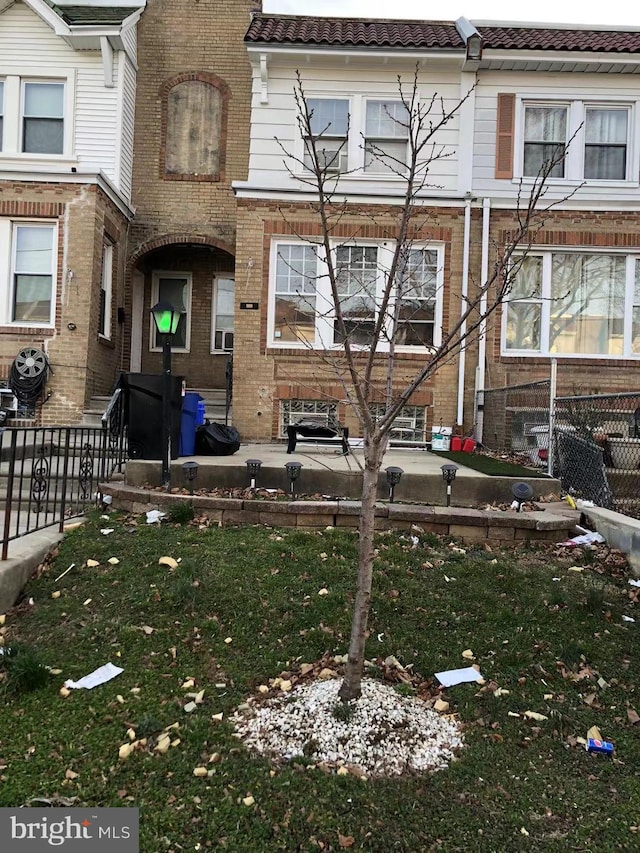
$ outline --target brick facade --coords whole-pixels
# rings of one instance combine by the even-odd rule
[[[338,403],[338,414],[355,436],[360,434],[360,428],[353,412],[349,411],[342,382],[349,382],[339,367],[339,352],[327,359],[320,353],[297,349],[283,349],[267,346],[266,332],[269,295],[269,262],[271,238],[277,236],[320,235],[318,220],[307,204],[281,204],[242,199],[238,204],[238,229],[242,239],[238,241],[236,309],[239,301],[259,302],[259,310],[236,312],[236,343],[234,359],[234,387],[243,390],[234,396],[234,423],[246,440],[270,440],[278,435],[279,407],[282,399],[325,400]],[[464,214],[462,208],[441,208],[423,216],[424,224],[416,239],[444,243],[443,325],[445,329],[460,315]],[[436,376],[421,387],[409,402],[414,406],[428,406],[427,423],[455,423],[457,396],[457,365],[451,362],[442,365]],[[397,211],[379,206],[350,205],[347,209],[333,235],[337,239],[389,239],[396,222]],[[394,389],[400,391],[424,363],[425,353],[398,353]],[[386,355],[381,355],[373,380],[379,387],[374,396],[382,400]],[[473,229],[479,243],[479,218]]]
[[[0,186],[0,215],[18,223],[36,220],[58,224],[55,324],[52,328],[0,326],[0,376],[7,377],[14,358],[21,349],[29,347],[45,350],[51,366],[51,373],[45,391],[46,401],[36,413],[41,424],[65,424],[78,422],[91,395],[109,393],[115,376],[122,365],[124,339],[117,321],[117,307],[123,305],[127,223],[126,218],[97,185],[1,181]],[[98,338],[98,325],[103,241],[106,235],[113,244],[111,341]]]
[[[151,278],[154,269],[176,270],[192,273],[192,302],[191,353],[174,355],[174,370],[186,376],[189,387],[223,387],[226,356],[210,354],[212,279],[217,272],[233,275],[236,238],[236,206],[231,181],[247,179],[251,93],[251,72],[243,41],[251,13],[259,4],[252,0],[231,0],[223,4],[207,0],[196,4],[149,0],[138,27],[138,59],[139,63],[134,152],[134,192],[135,220],[131,228],[127,272],[127,297],[131,304],[135,282],[144,276],[142,371],[158,372],[161,355],[148,349]],[[168,92],[179,82],[197,80],[216,87],[223,100],[223,115],[220,130],[220,171],[218,175],[166,174],[165,167]]]

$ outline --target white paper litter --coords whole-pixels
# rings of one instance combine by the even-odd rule
[[[640,587],[640,579],[638,580],[629,579],[628,583],[633,586],[636,587]]]
[[[100,530],[100,533],[105,536],[110,534],[114,532],[114,529],[112,528],[105,528]]]
[[[601,543],[605,542],[605,538],[601,534],[596,531],[589,531],[588,533],[573,537],[560,543],[561,545],[566,546],[582,545],[585,544]]]
[[[626,622],[635,622],[635,619],[626,615],[622,615],[622,620]]]
[[[151,510],[146,513],[146,520],[147,524],[160,523],[161,519],[165,517],[166,514],[158,510]]]
[[[77,681],[69,680],[65,681],[64,686],[70,689],[91,689],[109,681],[123,672],[123,668],[118,667],[109,662],[87,675]]]
[[[482,675],[473,667],[467,667],[458,669],[435,673],[436,677],[444,687],[454,686],[458,684],[482,680]]]

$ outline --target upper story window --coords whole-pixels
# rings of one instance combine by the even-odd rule
[[[567,118],[568,108],[564,106],[525,106],[524,133],[524,166],[523,173],[527,176],[538,176],[546,161],[556,161],[550,173],[551,177],[564,177],[564,161],[562,155],[567,142]]]
[[[405,104],[401,101],[368,100],[366,104],[366,114],[364,139],[364,170],[373,173],[394,173],[401,172],[407,161],[407,144],[409,133],[409,116]]]
[[[567,252],[559,249],[536,252],[527,256],[518,270],[503,311],[503,354],[525,355],[627,357],[640,354],[640,260],[637,256],[620,254]]]
[[[312,169],[311,137],[315,142],[319,165],[329,172],[345,172],[348,167],[348,154],[347,149],[349,118],[349,101],[345,99],[323,98],[308,98],[307,103],[307,109],[310,117],[309,121],[311,136],[304,139],[304,151],[303,162],[307,169]]]
[[[629,109],[587,108],[585,118],[585,137],[584,178],[589,179],[612,180],[624,180],[626,176]]]
[[[14,158],[22,160],[32,159],[35,164],[48,160],[59,161],[63,158],[71,158],[73,151],[73,113],[75,97],[75,73],[71,69],[65,74],[61,74],[55,79],[42,78],[34,79],[27,75],[6,74],[0,82],[0,151],[4,161]]]
[[[392,252],[385,243],[340,244],[333,249],[337,288],[344,322],[343,332],[335,314],[326,264],[320,246],[299,241],[273,241],[270,271],[269,345],[329,348],[342,344],[346,336],[354,346],[368,347],[372,344],[374,328],[380,314],[384,290],[392,260]],[[429,247],[412,246],[398,271],[392,297],[382,324],[380,351],[387,349],[393,332],[394,316],[397,323],[394,339],[398,347],[430,347],[439,343],[441,337],[443,262],[443,246]]]
[[[582,181],[637,182],[640,169],[640,145],[632,143],[631,131],[634,124],[634,103],[555,99],[536,100],[522,99],[513,94],[499,94],[498,101],[496,155],[496,178],[538,177],[543,169],[550,166],[549,178],[553,180]]]
[[[24,82],[23,87],[22,140],[22,151],[26,153],[49,154],[62,154],[64,149],[64,83]]]

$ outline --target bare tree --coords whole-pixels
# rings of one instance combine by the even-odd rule
[[[450,124],[471,92],[451,106],[438,96],[421,101],[417,69],[407,86],[398,77],[398,98],[392,109],[381,101],[379,118],[398,145],[363,135],[361,145],[366,169],[393,174],[403,180],[401,203],[376,208],[376,224],[386,224],[388,238],[384,261],[377,250],[357,243],[360,230],[347,215],[350,206],[337,193],[340,177],[345,176],[348,118],[326,116],[307,98],[299,72],[295,88],[299,130],[304,142],[303,157],[296,157],[280,142],[292,175],[313,188],[312,208],[319,224],[319,237],[305,237],[324,270],[320,277],[289,296],[280,321],[298,341],[302,341],[340,382],[347,402],[361,424],[364,461],[362,485],[357,583],[347,664],[339,696],[345,701],[360,697],[372,586],[375,508],[378,478],[394,421],[417,389],[477,337],[486,320],[506,298],[548,211],[559,202],[544,203],[546,182],[555,165],[565,156],[566,149],[557,150],[526,189],[521,185],[509,240],[497,249],[489,274],[463,301],[459,316],[450,320],[449,326],[437,335],[433,310],[439,285],[434,253],[425,248],[424,233],[430,216],[426,204],[435,164],[452,155],[453,151],[440,143],[441,131]],[[408,381],[399,383],[397,345],[422,345],[425,358]],[[321,314],[325,331],[320,350],[309,326]],[[373,404],[382,395],[385,402],[374,411]],[[291,259],[282,259],[284,263],[301,270]]]

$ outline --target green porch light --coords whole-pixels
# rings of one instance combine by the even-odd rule
[[[151,308],[151,311],[158,333],[162,335],[175,335],[179,322],[183,312],[175,308],[172,304],[165,300],[161,300],[156,305]]]

